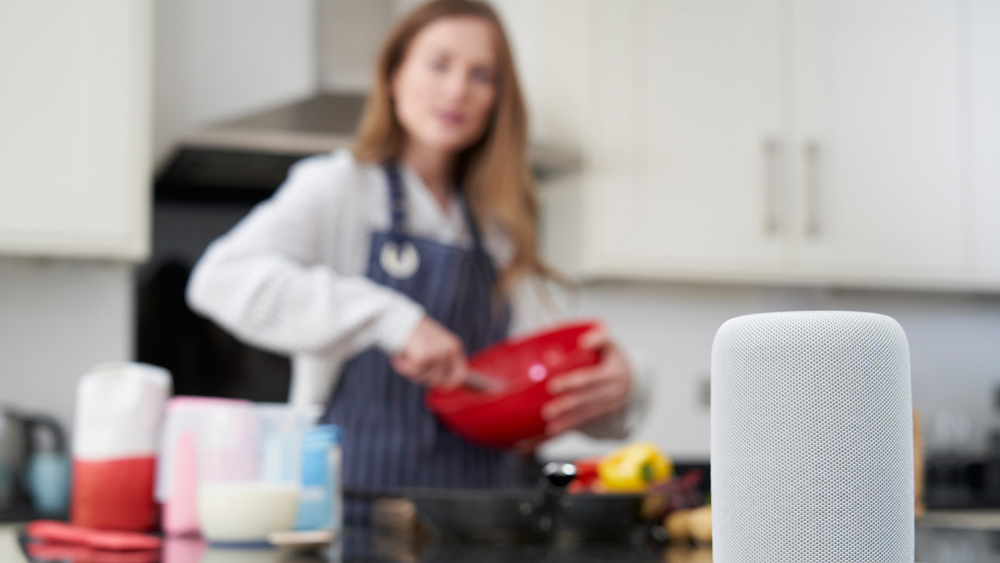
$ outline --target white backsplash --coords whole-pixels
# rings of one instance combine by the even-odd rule
[[[985,434],[1000,418],[993,415],[994,388],[1000,386],[1000,297],[955,294],[682,284],[608,283],[588,286],[580,293],[578,313],[605,318],[617,339],[634,351],[639,363],[651,373],[652,396],[648,414],[629,439],[652,439],[677,459],[707,459],[709,454],[709,411],[703,405],[705,380],[709,377],[711,344],[718,326],[731,317],[768,311],[827,309],[870,311],[893,316],[905,329],[910,343],[914,402],[925,420],[924,429],[937,413],[959,413],[973,423],[974,444],[985,445]],[[577,434],[565,436],[546,445],[542,456],[549,458],[568,458],[607,451],[616,444],[588,439]]]
[[[641,283],[603,283],[582,288],[575,311],[580,315],[603,317],[615,335],[633,354],[649,377],[652,397],[648,414],[630,438],[655,440],[677,459],[707,459],[709,448],[709,415],[703,403],[712,340],[719,325],[732,316],[777,310],[834,309],[875,311],[895,317],[907,332],[911,350],[914,399],[926,422],[939,412],[959,413],[973,422],[977,445],[985,443],[984,433],[1000,418],[993,415],[994,388],[1000,385],[1000,296],[898,292],[845,291],[797,288]],[[133,296],[131,267],[123,264],[81,261],[0,258],[0,402],[50,412],[66,423],[71,419],[76,378],[95,363],[132,358]],[[570,435],[551,442],[542,450],[545,457],[571,457],[610,450],[616,444]]]
[[[132,355],[133,313],[132,267],[128,264],[74,260],[27,259],[3,257],[0,261],[0,404],[53,415],[68,429],[72,418],[77,379],[97,363],[130,359]]]

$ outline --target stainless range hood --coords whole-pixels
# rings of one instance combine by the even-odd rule
[[[299,101],[246,116],[197,131],[182,138],[158,176],[155,193],[158,200],[206,201],[253,203],[269,197],[285,178],[289,167],[301,158],[350,146],[364,105],[366,89],[379,45],[392,22],[396,8],[396,0],[316,0],[317,70],[318,94]],[[552,147],[532,145],[528,152],[535,177],[541,179],[579,168],[580,160],[576,153]]]
[[[185,137],[184,144],[190,146],[229,148],[293,154],[317,154],[351,146],[355,129],[366,101],[363,95],[344,93],[323,93],[291,104],[267,110],[199,131]]]

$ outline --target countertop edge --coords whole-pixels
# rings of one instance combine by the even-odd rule
[[[18,531],[23,524],[17,523],[13,524],[0,524],[0,561],[12,563],[29,563],[27,559],[23,556],[18,540]]]

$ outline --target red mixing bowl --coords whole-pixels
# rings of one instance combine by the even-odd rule
[[[541,407],[553,397],[545,387],[549,380],[576,369],[597,364],[600,359],[600,352],[580,348],[577,341],[581,335],[598,325],[594,320],[563,325],[557,328],[516,339],[504,340],[468,358],[470,369],[507,383],[500,392],[484,392],[465,387],[448,390],[431,390],[426,394],[425,404],[446,426],[462,438],[479,445],[496,448],[510,448],[520,441],[539,437],[544,434],[545,422],[541,416]]]

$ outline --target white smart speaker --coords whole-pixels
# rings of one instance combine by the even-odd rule
[[[734,318],[722,325],[713,342],[711,372],[711,489],[714,563],[914,563],[913,443],[909,353],[905,333],[893,318],[871,313],[824,311],[757,314]]]

